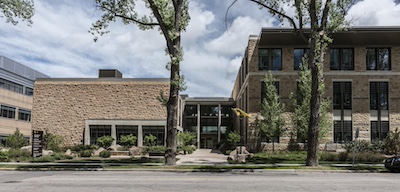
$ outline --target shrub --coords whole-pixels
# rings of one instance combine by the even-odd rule
[[[93,150],[84,150],[80,152],[80,156],[83,157],[91,157],[93,152]]]
[[[7,147],[13,148],[14,149],[18,149],[28,144],[28,140],[26,139],[22,133],[21,134],[18,128],[16,128],[15,132],[7,137],[6,139],[6,143]]]
[[[124,147],[125,148],[130,148],[136,144],[137,137],[132,135],[132,134],[128,135],[121,135],[120,140],[120,145]]]
[[[196,144],[196,138],[197,138],[195,133],[191,132],[182,132],[178,134],[178,140],[180,144],[180,146],[188,146]]]
[[[368,141],[362,140],[358,140],[357,143],[356,152],[368,152],[373,150],[372,144]],[[349,142],[345,144],[344,143],[344,147],[348,153],[353,152],[355,143],[354,141],[350,142]]]
[[[166,149],[166,147],[164,146],[148,146],[147,148],[146,146],[146,151],[149,152],[165,153]]]
[[[16,158],[27,157],[31,157],[31,155],[30,151],[26,150],[16,149],[9,149],[8,154],[10,158]]]
[[[348,153],[346,152],[340,152],[338,155],[339,162],[340,161],[347,161],[348,159]]]
[[[100,157],[105,158],[109,158],[111,156],[111,152],[107,150],[103,150],[105,151],[101,151],[99,155]]]
[[[320,155],[320,160],[323,161],[336,161],[340,158],[338,158],[338,154],[337,153],[327,152],[322,152]]]
[[[157,145],[156,144],[156,142],[157,138],[151,134],[146,136],[145,135],[144,141],[145,145],[149,147]]]
[[[88,150],[93,150],[97,148],[95,145],[89,145],[77,144],[79,145],[72,146],[70,150],[74,152],[76,152],[80,153],[81,151]]]
[[[235,147],[238,145],[241,139],[241,137],[239,133],[235,132],[231,132],[228,134],[227,141],[229,146],[234,148]]]
[[[196,149],[196,147],[190,146],[183,146],[178,148],[179,151],[183,151],[188,154],[192,154]]]
[[[0,151],[0,162],[9,162],[10,160],[10,158],[8,152],[4,151]]]
[[[49,150],[53,150],[55,152],[59,152],[61,151],[61,147],[63,143],[63,139],[62,136],[49,133],[48,134],[47,130],[43,136],[43,149]]]
[[[385,139],[384,144],[384,150],[385,154],[392,155],[397,155],[400,151],[400,133],[396,127],[396,130],[394,131],[390,131]]]
[[[34,158],[29,161],[32,162],[39,162],[37,163],[42,162],[52,162],[56,159],[52,156],[41,156],[43,157]]]
[[[97,144],[98,142],[99,147],[104,147],[102,148],[108,149],[112,144],[114,140],[115,139],[110,136],[101,136],[103,137],[99,137],[97,140]]]

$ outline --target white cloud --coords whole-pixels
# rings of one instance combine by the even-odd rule
[[[351,21],[351,25],[358,26],[391,26],[400,25],[400,20],[396,18],[400,17],[400,5],[396,4],[394,0],[364,0],[357,3],[349,10],[347,19]]]

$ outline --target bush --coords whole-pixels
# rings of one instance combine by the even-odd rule
[[[104,147],[102,148],[108,149],[112,144],[114,140],[115,139],[110,136],[103,136],[97,139],[97,144],[98,142],[99,147]]]
[[[27,150],[15,149],[9,149],[8,153],[9,157],[15,159],[13,158],[27,157],[31,157],[31,152]]]
[[[144,140],[144,144],[149,147],[155,146],[156,144],[156,142],[157,138],[151,134],[146,136],[145,136]]]
[[[338,157],[339,161],[343,161],[344,162],[348,160],[348,156],[349,156],[347,152],[340,152],[338,155]]]
[[[63,140],[62,136],[49,133],[48,134],[47,130],[43,136],[43,149],[49,150],[53,150],[55,152],[59,152],[61,151],[61,147],[63,144]]]
[[[178,150],[179,151],[183,151],[188,154],[192,154],[196,149],[196,147],[190,146],[181,146],[183,147],[179,147]]]
[[[93,152],[93,150],[84,150],[80,152],[80,156],[83,157],[91,157]]]
[[[8,152],[4,151],[0,151],[0,162],[9,162],[10,160],[10,158]]]
[[[239,133],[235,132],[231,132],[228,134],[227,141],[229,146],[233,148],[234,148],[240,143],[241,137]]]
[[[79,145],[72,146],[70,149],[71,151],[80,153],[81,151],[88,150],[93,150],[98,148],[94,145],[89,145],[77,144]]]
[[[390,131],[385,139],[384,144],[384,150],[385,154],[392,155],[397,155],[400,151],[400,133],[396,127],[396,130],[394,131]]]
[[[164,146],[148,146],[147,148],[146,146],[146,151],[149,152],[164,153],[165,153],[166,149],[166,147]]]
[[[52,156],[41,156],[43,157],[34,158],[31,160],[29,161],[32,162],[38,162],[36,163],[43,162],[52,162],[56,159]]]
[[[107,150],[103,150],[105,151],[101,151],[99,155],[100,157],[105,158],[109,158],[111,156],[111,152]]]
[[[336,161],[340,158],[338,158],[338,154],[337,153],[327,152],[322,152],[319,157],[320,159],[320,161]]]
[[[132,134],[128,135],[121,135],[120,140],[120,145],[124,147],[125,148],[130,148],[136,144],[137,137],[132,135]]]
[[[195,133],[191,132],[182,132],[178,134],[178,141],[182,147],[185,146],[195,145],[196,143],[196,138],[197,138]]]
[[[7,147],[9,147],[13,149],[18,149],[28,144],[28,140],[26,139],[22,133],[21,134],[18,128],[16,128],[15,132],[7,137],[6,139],[6,143]]]

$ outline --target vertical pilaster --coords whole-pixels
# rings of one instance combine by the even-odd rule
[[[138,147],[142,147],[143,145],[143,131],[141,123],[139,126],[138,124]]]
[[[200,139],[201,141],[200,134],[200,122],[201,118],[199,117],[201,116],[200,111],[200,104],[197,104],[197,148],[200,149]]]
[[[112,144],[112,145],[116,145],[116,139],[117,141],[116,132],[116,126],[117,125],[113,124],[111,126],[111,137],[115,139],[114,140]]]

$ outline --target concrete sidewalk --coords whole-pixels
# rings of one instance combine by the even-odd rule
[[[176,157],[180,159],[177,161],[177,165],[219,165],[228,164],[227,160],[228,156],[229,155],[224,155],[222,152],[216,149],[197,149],[197,150],[192,153],[192,154],[183,155],[179,155]]]

